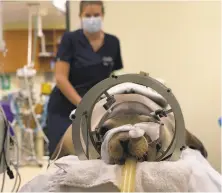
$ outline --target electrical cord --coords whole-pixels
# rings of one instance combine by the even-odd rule
[[[2,161],[2,157],[4,150],[5,143],[7,135],[7,129],[8,129],[5,115],[3,111],[1,106],[0,105],[1,114],[2,114],[5,127],[4,128],[4,139],[2,145],[2,149],[0,155],[0,163]]]
[[[7,163],[7,160],[6,159],[4,145],[5,147],[5,140],[6,136],[4,136],[3,144],[1,153],[1,157],[0,159],[1,165],[3,162],[3,172],[4,170],[2,182],[1,192],[5,191],[4,190],[5,182],[5,174],[7,171],[7,173],[9,176],[11,180],[14,176],[13,177],[13,173],[10,169]],[[4,160],[3,161],[2,156],[4,156]],[[7,133],[6,131],[5,133]],[[5,160],[5,164],[4,162]],[[6,171],[5,170],[6,168]]]
[[[56,160],[57,160],[59,155],[61,152],[64,141],[64,138],[63,138],[59,148],[59,150],[56,156],[52,161],[50,164],[50,160],[49,158],[49,162],[47,168],[47,169],[53,164],[54,164]]]
[[[14,192],[16,188],[16,191],[17,192],[20,187],[21,183],[21,176],[18,170],[19,156],[19,147],[16,133],[13,131],[14,132],[13,135],[15,136],[11,137],[11,138],[15,145],[16,145],[16,149],[17,157],[16,155],[17,159],[16,161],[17,167],[16,165],[12,163],[13,166],[16,172],[16,177],[14,185],[11,191],[12,192]],[[18,183],[17,189],[16,187],[17,183],[18,179],[19,181],[19,185]]]
[[[2,152],[4,152],[5,141],[7,132],[6,133],[6,129],[5,130],[4,135],[4,139],[2,145],[2,149],[0,155],[0,164],[2,164],[2,160],[3,162],[3,173],[4,171],[3,176],[1,188],[1,192],[5,191],[4,190],[5,180],[5,173],[6,173],[5,169],[4,160],[2,158],[2,156],[6,155]],[[1,111],[3,115],[4,121],[5,123],[5,119],[4,114],[0,106]],[[5,124],[5,129],[6,127],[6,126]]]
[[[2,156],[4,156],[4,148],[7,135],[7,130],[6,132],[7,128],[5,125],[4,140],[3,138],[2,149],[0,155],[0,162],[2,162]]]
[[[18,179],[18,173],[16,171],[16,175],[14,185],[11,191],[11,192],[15,192],[14,191],[16,188],[17,183]],[[15,171],[16,169],[16,168],[13,164]]]
[[[21,176],[18,170],[18,167],[13,164],[12,164],[16,172],[16,177],[14,185],[12,190],[11,191],[11,192],[15,192],[13,191],[18,192],[19,189],[21,185]],[[17,183],[17,181],[18,182],[18,186]],[[16,186],[17,185],[17,188]]]
[[[21,176],[19,172],[18,171],[19,182],[18,186],[16,190],[17,193],[21,185],[21,180],[22,182],[21,177]]]
[[[2,193],[4,191],[5,179],[5,174],[6,172],[4,170],[2,183],[1,190]],[[3,167],[4,167],[4,166],[3,165]]]
[[[6,141],[7,135],[9,128],[9,124],[8,120],[7,120],[2,108],[0,108],[3,116],[5,127],[4,138],[2,146],[2,150],[0,156],[0,161],[2,161],[2,154],[4,157],[4,159],[6,166],[7,173],[10,179],[13,179],[14,177],[13,173],[8,164],[6,159],[5,146],[7,146]]]
[[[10,179],[13,179],[14,177],[14,175],[8,164],[6,158],[5,147],[5,145],[7,149],[7,146],[6,141],[7,135],[9,128],[9,124],[7,120],[3,110],[1,106],[0,107],[1,113],[3,116],[3,118],[5,126],[4,137],[2,145],[2,148],[0,156],[0,164],[3,163],[3,168],[4,170],[6,165],[6,171],[4,171],[3,175],[3,179],[2,183],[1,192],[5,191],[4,190],[5,180],[5,173],[7,172],[8,175]],[[3,155],[4,157],[4,158],[2,157]]]

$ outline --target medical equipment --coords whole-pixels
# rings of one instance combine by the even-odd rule
[[[72,132],[72,136],[76,154],[81,159],[96,159],[100,158],[100,151],[102,142],[101,129],[102,124],[109,118],[119,113],[131,113],[148,115],[154,117],[159,121],[162,117],[166,117],[169,114],[173,113],[175,118],[175,124],[174,135],[166,150],[161,152],[161,155],[154,160],[153,161],[169,160],[174,161],[179,159],[182,150],[186,147],[185,142],[185,128],[183,116],[179,105],[175,97],[172,93],[170,89],[158,81],[152,78],[146,73],[141,73],[139,74],[129,74],[118,76],[113,76],[102,81],[89,90],[83,98],[81,102],[78,106],[73,117]],[[127,93],[139,96],[145,96],[150,90],[151,89],[157,92],[157,96],[162,96],[166,101],[168,105],[165,109],[158,109],[151,113],[146,107],[145,103],[143,104],[144,100],[141,98],[127,96]],[[126,90],[126,84],[123,87],[124,92],[116,92],[115,87],[124,83],[129,83],[129,82],[137,84],[141,86],[141,88],[130,89]],[[121,109],[121,104],[127,104],[128,106]],[[125,94],[125,97],[120,97],[121,94]],[[131,163],[128,159],[125,163]],[[150,94],[150,97],[156,98]],[[165,102],[163,99],[162,104]]]
[[[1,132],[0,139],[0,152],[1,150],[0,158],[0,174],[4,173],[3,174],[3,179],[1,187],[1,192],[5,191],[4,190],[6,172],[10,179],[14,179],[14,174],[12,170],[11,171],[11,166],[13,166],[16,173],[14,184],[12,189],[12,193],[15,189],[17,192],[19,188],[21,183],[21,178],[20,174],[18,170],[18,167],[13,164],[11,160],[10,141],[11,140],[13,139],[16,143],[17,141],[17,140],[13,130],[10,127],[10,123],[7,119],[2,107],[0,105],[0,134]],[[19,157],[19,155],[17,155],[17,160]]]
[[[39,3],[29,3],[28,6],[29,11],[28,20],[28,46],[27,63],[24,67],[17,70],[17,76],[20,88],[19,93],[12,98],[12,108],[16,118],[15,120],[14,126],[18,128],[16,131],[18,135],[18,140],[20,145],[23,150],[19,152],[21,159],[17,164],[21,165],[29,163],[34,163],[41,167],[42,165],[41,161],[44,154],[44,141],[41,139],[44,139],[47,145],[49,143],[48,139],[43,131],[43,127],[45,120],[43,120],[41,114],[37,114],[36,110],[39,105],[39,100],[36,96],[34,85],[34,79],[36,74],[36,70],[34,68],[35,63],[36,53],[35,49],[38,36],[40,37],[44,37],[44,34],[42,32],[41,20],[41,16],[45,14],[44,11],[41,11]],[[34,39],[32,36],[32,23],[34,17],[34,23],[39,25],[34,28]],[[24,140],[25,136],[27,138]]]
[[[15,181],[12,189],[12,193],[15,189],[17,192],[19,188],[21,183],[21,177],[17,166],[14,165],[11,161],[11,150],[10,139],[14,138],[13,139],[17,142],[16,137],[12,128],[9,121],[7,119],[4,111],[1,105],[0,106],[0,174],[4,175],[3,176],[2,179],[1,188],[1,192],[3,192],[6,179],[6,172],[10,179],[14,179],[14,174],[11,169],[11,166],[13,166],[16,173]],[[6,57],[7,51],[6,44],[3,38],[3,4],[2,0],[0,0],[0,53],[2,53],[4,57]],[[0,62],[1,72],[4,75],[0,78],[4,78],[4,81],[6,80],[7,77],[10,82],[9,76],[8,78],[4,73],[4,69],[2,67],[5,65]],[[2,88],[4,89],[8,89],[10,85],[6,83],[2,81]],[[19,157],[18,153],[17,156],[17,162],[19,158]]]
[[[0,153],[0,173],[4,173],[6,169],[5,164],[8,168],[8,153],[6,152],[10,152],[8,150],[9,146],[8,129],[8,123],[3,110],[1,106],[0,107]],[[3,38],[3,5],[2,0],[0,0],[0,52],[5,53],[6,51],[6,46],[5,42]]]
[[[49,52],[48,53],[46,49],[45,36],[42,29],[42,15],[43,17],[46,13],[43,11],[45,10],[39,9],[39,12],[37,13],[38,15],[37,14],[38,21],[37,19],[38,23],[38,32],[37,34],[41,41],[41,52],[39,53],[39,57],[52,57],[53,55],[53,53]]]
[[[96,159],[99,157],[100,147],[101,142],[99,136],[99,128],[106,119],[112,116],[112,112],[115,113],[115,107],[119,106],[115,104],[119,104],[125,102],[130,99],[126,97],[126,101],[118,101],[118,95],[113,95],[115,96],[110,95],[108,90],[112,87],[125,82],[131,82],[148,87],[154,90],[166,99],[171,109],[161,109],[155,112],[149,113],[161,118],[164,115],[168,113],[173,113],[175,118],[175,133],[173,139],[168,148],[166,152],[164,152],[162,156],[159,157],[157,161],[162,160],[170,156],[172,160],[176,160],[179,158],[181,150],[185,147],[185,128],[183,116],[179,105],[176,99],[172,93],[170,89],[165,86],[158,81],[150,77],[146,74],[126,74],[118,77],[114,76],[104,80],[96,85],[86,93],[81,102],[77,108],[75,112],[75,117],[73,121],[73,141],[75,148],[76,153],[80,158],[85,159]],[[97,105],[100,101],[100,97],[104,94],[106,95],[106,100],[103,104]],[[131,109],[135,113],[139,109]],[[97,113],[97,118],[94,117],[93,113]],[[134,91],[128,91],[132,93],[136,91]],[[141,104],[139,101],[137,104]]]
[[[44,138],[47,144],[48,140],[42,130],[45,123],[42,119],[41,112],[38,109],[39,105],[38,100],[34,92],[34,79],[36,71],[31,68],[24,67],[24,68],[17,70],[17,76],[19,80],[20,86],[20,92],[12,98],[12,108],[16,117],[16,121],[15,125],[17,125],[19,129],[17,129],[19,138],[20,145],[28,151],[23,151],[19,153],[22,154],[21,159],[19,164],[22,165],[27,163],[27,161],[30,163],[34,161],[37,165],[41,167],[43,165],[39,159],[40,157],[44,156],[42,152],[44,149],[41,144],[42,144],[41,139],[38,144],[38,139]],[[36,151],[34,141],[36,142],[36,145],[40,147],[36,149],[40,151],[40,155],[36,155]],[[40,112],[40,114],[38,113],[36,112]]]
[[[8,153],[7,155],[9,145],[8,130],[7,120],[4,113],[2,108],[1,107],[0,105],[0,133],[1,131],[0,138],[0,152],[1,150],[0,159],[0,173],[2,173],[6,170],[5,165],[8,161],[7,162],[8,158]]]
[[[127,159],[125,164],[122,170],[122,181],[121,186],[120,188],[121,192],[134,192],[135,190],[135,184],[136,170],[137,160],[136,162],[135,158],[130,158],[128,159]]]

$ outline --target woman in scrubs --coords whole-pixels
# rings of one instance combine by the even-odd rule
[[[50,142],[49,147],[50,156],[52,155],[56,147],[67,128],[71,125],[71,121],[69,118],[71,111],[75,109],[80,102],[85,93],[96,84],[101,81],[110,76],[113,71],[122,69],[123,67],[120,48],[120,43],[117,37],[103,32],[102,25],[104,14],[104,6],[102,1],[80,1],[80,16],[82,29],[70,32],[65,32],[58,50],[56,66],[55,71],[56,85],[51,94],[48,106],[48,119],[47,123],[48,131],[48,137]]]

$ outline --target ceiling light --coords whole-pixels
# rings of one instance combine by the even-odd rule
[[[68,0],[52,0],[53,5],[58,9],[63,12],[66,12],[66,1]]]

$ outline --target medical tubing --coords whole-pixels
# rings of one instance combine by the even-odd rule
[[[1,188],[1,192],[5,191],[4,190],[5,183],[6,171],[3,172],[2,183]],[[5,167],[4,165],[3,167]]]
[[[46,125],[47,117],[47,111],[49,99],[49,97],[47,97],[47,100],[46,98],[45,103],[43,107],[43,112],[42,114],[41,125],[43,129]]]
[[[40,130],[46,143],[49,144],[49,141],[47,137],[43,131],[43,130],[39,122],[35,112],[34,112],[32,100],[31,95],[31,91],[29,85],[28,79],[26,71],[25,71],[24,75],[25,79],[25,83],[27,87],[28,91],[28,100],[31,111],[37,126],[38,130]],[[25,67],[24,67],[25,69],[27,68]]]
[[[55,163],[59,156],[62,150],[62,149],[64,142],[65,138],[63,138],[59,147],[59,150],[56,156],[52,161],[50,164],[50,160],[47,167],[47,170],[51,165]]]
[[[135,186],[136,172],[137,160],[133,158],[129,157],[131,158],[128,158],[125,162],[125,163],[122,167],[122,182],[120,186],[121,193],[122,192],[135,192]]]
[[[11,192],[18,192],[19,189],[21,184],[21,175],[20,175],[18,167],[19,163],[19,147],[16,133],[15,132],[13,129],[13,125],[14,124],[10,123],[9,124],[11,127],[13,131],[14,135],[12,136],[11,137],[11,138],[16,146],[16,166],[12,161],[11,159],[10,163],[14,168],[14,169],[16,172],[16,176],[14,184],[12,189]],[[18,186],[17,183],[18,181],[19,181]],[[16,186],[16,184],[17,185],[17,189]]]
[[[14,136],[11,137],[11,138],[14,142],[16,146],[16,154],[17,152],[16,158],[17,156],[16,162],[16,166],[13,162],[12,164],[16,172],[16,177],[14,185],[12,190],[10,191],[13,192],[15,191],[15,188],[17,193],[21,183],[21,178],[20,176],[19,178],[20,174],[18,170],[19,160],[19,146],[17,140],[18,142],[17,137],[17,136],[15,133]],[[19,186],[18,184],[17,189],[16,187],[17,183],[18,179],[19,181]]]

